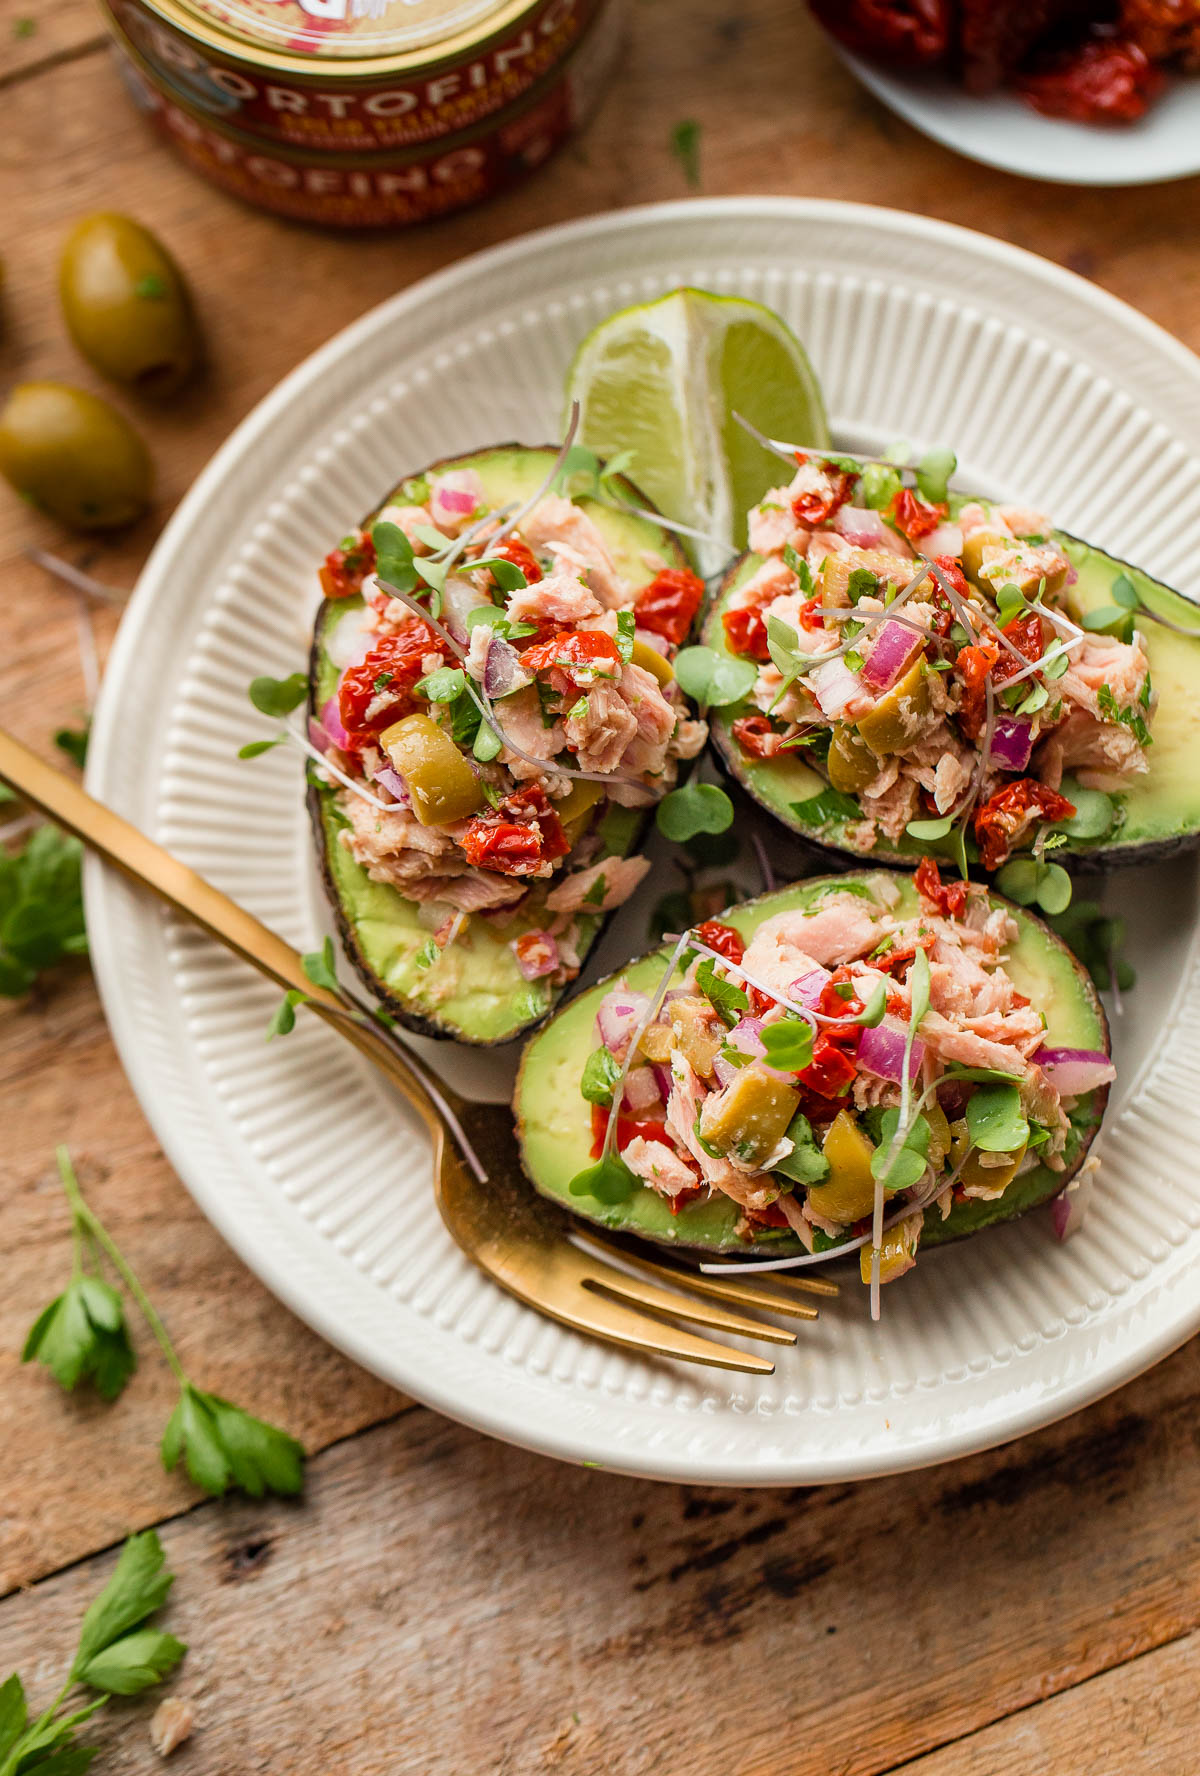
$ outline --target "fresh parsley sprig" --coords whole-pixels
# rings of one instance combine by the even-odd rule
[[[156,1686],[175,1669],[187,1650],[185,1643],[149,1624],[166,1600],[175,1576],[164,1568],[165,1556],[156,1533],[150,1529],[127,1539],[110,1580],[85,1612],[75,1657],[64,1685],[45,1711],[31,1721],[24,1685],[15,1671],[0,1686],[0,1776],[74,1776],[87,1770],[98,1749],[77,1743],[76,1729],[103,1707],[111,1695],[134,1696]],[[67,1701],[79,1689],[98,1692],[85,1701]]]
[[[695,118],[685,118],[675,124],[670,133],[669,144],[672,155],[681,166],[688,185],[695,189],[701,186],[701,171],[700,150],[702,126]]]
[[[55,745],[81,770],[85,768],[91,729],[91,715],[83,717],[80,727],[65,726],[56,730],[53,736]]]
[[[41,973],[69,957],[87,954],[81,883],[82,844],[49,823],[37,827],[20,850],[10,854],[0,849],[0,997],[18,998],[30,989]]]
[[[187,1374],[162,1321],[127,1259],[82,1195],[68,1150],[60,1145],[55,1158],[71,1212],[75,1257],[70,1286],[36,1319],[24,1345],[23,1360],[41,1359],[67,1390],[88,1376],[107,1399],[117,1396],[136,1366],[119,1292],[98,1275],[100,1253],[108,1261],[142,1315],[180,1387],[180,1398],[164,1434],[160,1450],[165,1468],[173,1469],[182,1457],[189,1477],[205,1491],[217,1496],[233,1485],[258,1498],[267,1490],[288,1496],[302,1490],[304,1471],[303,1447],[286,1433],[217,1396],[201,1391]]]

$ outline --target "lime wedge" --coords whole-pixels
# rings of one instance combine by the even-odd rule
[[[635,456],[628,475],[666,515],[726,545],[745,546],[747,512],[770,488],[790,479],[787,464],[757,444],[732,416],[738,412],[769,437],[826,448],[830,438],[821,390],[803,347],[777,315],[756,302],[683,287],[658,300],[619,311],[595,328],[580,345],[567,377],[566,401],[580,403],[578,442],[605,458],[627,450]]]

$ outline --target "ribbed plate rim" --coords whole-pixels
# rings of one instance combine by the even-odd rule
[[[180,1130],[156,1108],[155,1071],[140,1052],[138,1014],[124,983],[122,960],[113,929],[120,897],[131,891],[89,859],[84,884],[97,981],[118,1052],[168,1158],[206,1216],[275,1294],[332,1343],[415,1398],[463,1422],[525,1448],[649,1477],[746,1485],[845,1480],[924,1466],[995,1445],[1058,1419],[1118,1387],[1170,1352],[1200,1327],[1200,1294],[1174,1312],[1161,1312],[1162,1296],[1177,1293],[1182,1276],[1163,1280],[1153,1329],[1100,1357],[1088,1374],[1006,1414],[983,1434],[944,1429],[892,1459],[880,1449],[865,1460],[861,1449],[807,1464],[802,1457],[698,1462],[683,1449],[632,1448],[630,1441],[597,1424],[606,1403],[601,1395],[578,1401],[582,1411],[557,1423],[547,1414],[535,1425],[498,1399],[490,1404],[484,1389],[468,1399],[405,1361],[381,1362],[378,1348],[299,1282],[288,1263],[258,1242],[257,1210],[226,1199],[191,1162]],[[211,460],[166,527],[142,575],[116,639],[96,717],[87,780],[92,793],[120,808],[118,761],[121,732],[120,686],[128,679],[144,622],[168,585],[173,565],[208,502],[302,395],[319,385],[361,343],[465,283],[502,274],[506,267],[564,244],[682,224],[695,232],[689,246],[675,245],[671,257],[706,257],[705,227],[755,216],[788,224],[839,220],[924,240],[942,251],[958,245],[1016,269],[1132,333],[1200,393],[1200,361],[1154,322],[1078,276],[1010,244],[929,218],[830,200],[762,197],[651,205],[554,226],[487,250],[412,286],[363,316],[299,366],[256,406]]]

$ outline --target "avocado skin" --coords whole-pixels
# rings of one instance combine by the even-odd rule
[[[823,839],[756,790],[748,776],[745,756],[735,740],[723,710],[710,715],[710,752],[728,781],[738,784],[755,803],[797,837],[826,868],[845,870],[877,865],[912,871],[926,854],[947,862],[947,853],[937,845],[925,846],[911,840],[911,849],[900,851],[879,843],[866,855]],[[1120,868],[1161,864],[1200,847],[1200,818],[1196,825],[1169,836],[1102,843],[1070,840],[1055,852],[1055,859],[1074,875],[1095,878]],[[1069,547],[1106,566],[1115,576],[1120,571],[1148,583],[1176,607],[1180,620],[1190,614],[1200,630],[1200,611],[1191,602],[1120,558],[1111,556],[1070,532],[1057,528],[1050,534]],[[720,615],[724,600],[749,562],[758,559],[746,550],[733,561],[706,604],[701,621],[701,641],[721,648]],[[1126,794],[1128,808],[1135,818],[1139,786],[1136,780]],[[1164,632],[1148,618],[1143,627],[1149,643]],[[987,871],[973,862],[970,871],[975,879],[988,880]],[[1197,651],[1197,674],[1200,678],[1200,655]]]
[[[570,1198],[543,1186],[528,1158],[528,1130],[521,1103],[530,1084],[527,1074],[534,1042],[549,1039],[545,1029],[527,1044],[518,1076],[513,1099],[518,1147],[526,1174],[537,1191],[565,1210],[603,1226],[606,1232],[631,1244],[669,1250],[685,1262],[715,1255],[769,1258],[798,1255],[804,1250],[794,1237],[780,1233],[753,1241],[723,1239],[714,1241],[688,1236],[687,1209],[666,1235],[648,1234],[636,1225],[638,1199],[652,1196],[648,1190],[637,1191],[629,1203],[606,1208],[587,1198]],[[1088,1095],[1093,1121],[1079,1134],[1079,1147],[1060,1174],[1041,1167],[1034,1193],[1024,1200],[1018,1195],[990,1202],[974,1199],[955,1205],[944,1222],[937,1208],[927,1210],[921,1244],[928,1247],[950,1243],[1016,1218],[1052,1200],[1066,1188],[1082,1166],[1100,1127],[1111,1089],[1107,1084]],[[989,899],[1012,913],[1021,928],[1030,927],[1068,967],[1080,1001],[1099,1029],[1098,1048],[1111,1052],[1109,1022],[1090,975],[1059,936],[1041,919],[992,892]],[[850,877],[845,874],[813,876],[726,910],[734,914],[760,907],[767,908],[795,889],[844,886]],[[556,1015],[573,1011],[583,998],[595,1002],[645,956],[634,960],[593,986]],[[880,871],[860,869],[852,874],[860,879]],[[831,1256],[829,1263],[848,1262]]]
[[[324,826],[324,799],[329,793],[309,783],[306,796],[322,884],[338,930],[342,948],[363,983],[385,1011],[408,1030],[431,1039],[466,1042],[475,1047],[502,1047],[541,1027],[553,1013],[564,989],[559,989],[541,1016],[498,1039],[472,1037],[459,1025],[417,1009],[411,1002],[392,991],[366,960],[351,917],[335,882]],[[557,445],[527,446],[514,441],[445,457],[405,475],[362,521],[364,530],[400,492],[404,482],[514,452],[545,452],[550,459],[559,452]],[[318,712],[318,689],[325,623],[331,609],[343,602],[322,599],[315,616],[308,666],[309,689],[307,711],[314,718]],[[684,549],[672,532],[661,531],[661,551],[675,568],[690,565]],[[615,477],[628,499],[651,515],[657,510],[627,476]],[[626,855],[639,848],[654,810],[650,807],[635,830]],[[588,949],[600,940],[612,914],[602,919]]]

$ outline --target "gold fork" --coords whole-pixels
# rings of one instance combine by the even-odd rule
[[[504,1290],[564,1326],[643,1353],[757,1374],[773,1372],[770,1360],[686,1331],[677,1321],[778,1346],[795,1344],[795,1334],[740,1310],[814,1320],[818,1309],[802,1295],[834,1296],[837,1286],[821,1279],[777,1279],[769,1284],[701,1275],[655,1260],[591,1229],[537,1195],[522,1174],[509,1107],[466,1101],[436,1078],[348,993],[336,995],[308,981],[299,953],[220,891],[0,728],[0,779],[133,880],[150,890],[283,989],[303,992],[312,1010],[379,1068],[423,1118],[431,1137],[436,1201],[447,1229],[466,1254]]]

